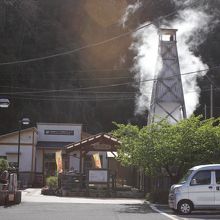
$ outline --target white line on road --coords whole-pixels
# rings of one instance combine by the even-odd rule
[[[165,216],[170,219],[175,220],[179,220],[179,219],[162,211],[161,211],[153,205],[149,203],[150,208],[164,216]]]

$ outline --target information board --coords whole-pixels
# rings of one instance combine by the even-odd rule
[[[89,170],[89,183],[107,183],[108,181],[108,170],[102,170],[96,169],[98,170]]]

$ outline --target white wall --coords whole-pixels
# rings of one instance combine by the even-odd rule
[[[20,157],[19,170],[22,171],[31,171],[32,165],[32,158],[33,142],[34,142],[35,145],[37,142],[36,130],[35,130],[31,128],[30,129],[26,129],[21,131],[20,136]],[[18,160],[18,153],[17,155],[18,149],[18,139],[19,131],[0,136],[0,156],[6,156],[10,163],[11,162],[17,162]],[[33,138],[33,131],[35,136],[34,141]]]
[[[22,146],[21,144],[20,151],[20,158],[19,167],[19,171],[31,171],[32,163],[32,146],[30,147],[26,146]]]
[[[21,144],[20,149],[20,157],[19,170],[22,171],[31,171],[32,161],[32,145],[28,146],[22,146]],[[0,156],[7,156],[7,159],[8,157],[10,161],[8,162],[17,162],[18,158],[17,159],[18,146],[10,146],[6,145],[4,146],[0,146]]]
[[[70,124],[48,123],[39,123],[37,124],[38,136],[38,141],[43,141],[62,142],[77,142],[81,140],[82,125],[80,124]],[[50,134],[46,134],[47,131],[51,131],[57,133],[59,133],[59,131],[64,131],[64,132],[72,131],[74,132],[73,136],[71,133],[71,135],[65,134],[67,135],[53,134],[55,135]]]

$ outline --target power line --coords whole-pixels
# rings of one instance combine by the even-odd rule
[[[130,101],[135,99],[137,97],[133,96],[115,97],[114,96],[106,97],[96,97],[92,98],[91,96],[87,97],[79,97],[61,96],[23,96],[12,96],[9,98],[14,99],[30,100],[37,101],[50,101],[61,102],[59,101],[66,102],[90,102],[109,101]],[[184,94],[198,92],[195,90],[190,90],[192,91],[186,91],[188,92]],[[210,90],[208,89],[203,89],[205,90],[201,90],[201,92],[205,92]],[[219,87],[217,90],[219,91],[220,89]]]
[[[1,95],[16,94],[33,94],[48,93],[67,92],[81,92],[86,90],[97,89],[110,88],[129,85],[135,85],[135,83],[143,83],[155,81],[160,80],[166,80],[174,77],[177,76],[177,77],[181,75],[182,76],[193,74],[195,74],[210,71],[208,70],[219,69],[220,67],[220,65],[214,67],[201,70],[188,72],[186,73],[173,75],[168,77],[163,78],[165,77],[151,79],[141,80],[136,82],[132,81],[133,82],[128,82],[122,83],[105,85],[95,86],[86,87],[82,88],[72,89],[63,89],[57,90],[59,89],[49,90],[30,91],[16,92],[0,93]]]
[[[109,97],[111,98],[95,99],[88,98],[83,99],[79,98],[78,99],[70,98],[65,98],[67,99],[61,98],[55,98],[57,99],[53,98],[52,99],[48,98],[43,98],[27,97],[11,97],[11,99],[18,99],[27,100],[44,101],[53,101],[57,102],[59,101],[66,102],[64,101],[73,102],[90,102],[107,101],[125,101],[134,100],[134,98],[133,97],[127,98],[128,97],[120,98],[113,98]]]
[[[48,74],[53,73],[51,74],[68,73],[85,73],[96,72],[94,73],[102,72],[100,73],[107,72],[111,72],[124,71],[128,71],[131,69],[129,68],[115,68],[111,69],[96,69],[80,70],[67,70],[57,71],[53,71],[35,72],[27,73],[30,74],[37,74],[41,73],[41,74],[43,73]],[[12,74],[13,74],[13,72],[9,73]]]
[[[180,10],[187,7],[191,7],[195,5],[196,3],[194,2],[184,7],[184,6],[181,7],[166,15],[162,16],[147,24],[143,25],[139,27],[113,37],[102,41],[90,44],[64,52],[53,54],[51,55],[34,58],[27,59],[23,60],[19,60],[15,61],[7,62],[0,63],[0,66],[12,65],[16,64],[20,64],[33,62],[45,60],[53,58],[62,56],[69,55],[82,50],[94,47],[100,46],[113,41],[122,37],[127,36],[142,29],[152,25],[157,22],[158,22],[163,19],[167,18],[175,14]]]
[[[127,79],[131,78],[130,79],[134,77],[132,76],[127,76],[123,77],[98,77],[94,78],[90,79],[92,78],[87,78],[71,79],[71,78],[69,79],[65,78],[67,79],[62,78],[58,79],[57,77],[57,79],[51,78],[38,78],[34,80],[37,81],[35,80],[48,81],[69,81],[74,82],[78,81],[76,82],[81,81],[90,81],[105,80],[120,80]],[[4,81],[5,82],[6,80],[10,81],[10,79],[0,79],[0,81]],[[29,79],[25,79],[23,80],[27,80]]]

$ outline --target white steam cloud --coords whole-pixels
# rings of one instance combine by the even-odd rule
[[[129,19],[129,16],[135,13],[142,5],[142,4],[139,0],[134,4],[127,5],[129,6],[127,7],[125,12],[121,19],[120,18],[119,24],[123,26],[124,28],[126,24],[126,23]]]
[[[218,21],[216,21],[214,15],[208,14],[205,6],[201,4],[192,8],[186,7],[180,11],[172,22],[164,20],[161,23],[161,27],[178,29],[177,36],[177,45],[179,57],[180,68],[181,74],[185,73],[207,69],[208,67],[204,62],[203,64],[201,57],[196,56],[193,52],[205,39],[207,35],[215,26]],[[136,54],[134,61],[134,65],[132,70],[136,73],[135,79],[138,81],[142,81],[155,78],[157,71],[155,68],[158,54],[158,43],[159,41],[156,26],[152,25],[142,29],[133,34],[134,42],[132,43],[131,48]],[[197,78],[201,76],[201,73],[197,74],[191,74],[182,76],[182,80],[185,100],[187,116],[190,116],[194,111],[199,102],[200,89],[197,84]],[[140,114],[149,108],[152,90],[152,82],[145,82],[139,84],[139,93],[136,100],[136,114]],[[172,0],[179,6],[187,6],[190,1],[188,0],[182,1]],[[204,76],[207,72],[203,72]],[[157,69],[159,68],[157,64]]]

